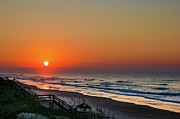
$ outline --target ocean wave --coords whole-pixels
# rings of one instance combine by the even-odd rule
[[[96,79],[83,79],[86,81],[94,81]]]
[[[10,74],[7,76],[11,77],[15,77],[21,80],[29,80],[35,82],[41,82],[43,83],[58,85],[56,86],[51,88],[58,88],[61,86],[57,86],[59,85],[65,86],[74,87],[78,90],[80,90],[93,89],[94,91],[108,93],[112,94],[121,95],[135,96],[142,97],[150,99],[160,100],[164,101],[180,103],[180,89],[172,86],[171,83],[179,83],[178,75],[176,78],[162,77],[154,77],[150,76],[144,77],[143,78],[138,76],[134,78],[132,77],[128,77],[128,76],[124,78],[116,77],[114,80],[112,77],[111,81],[109,77],[93,78],[91,76],[87,77],[88,76],[81,77],[77,77],[77,78],[72,76],[68,77],[47,77],[30,75],[14,74]],[[0,74],[2,77],[3,75],[4,74]],[[94,93],[93,90],[92,93]]]
[[[155,85],[160,85],[167,86],[169,84],[164,84],[166,83],[162,84],[152,84]]]
[[[168,93],[164,92],[160,93],[156,92],[149,92],[141,91],[126,89],[120,89],[108,88],[102,87],[91,85],[86,86],[84,85],[71,84],[59,83],[49,83],[52,84],[60,85],[67,86],[82,87],[86,87],[94,89],[97,89],[103,91],[101,90],[107,91],[108,90],[122,92],[126,93],[141,94],[156,95],[158,95],[163,96],[161,95],[168,96],[180,96],[180,93]]]
[[[162,90],[169,90],[169,88],[157,87],[151,89]]]
[[[131,96],[135,96],[144,97],[144,98],[157,100],[169,102],[180,103],[180,100],[175,100],[171,98],[173,97],[169,96],[165,96],[153,95],[143,94],[131,93],[117,92],[106,90],[101,90],[102,92],[114,94],[125,95]],[[179,95],[178,98],[180,98]]]
[[[55,78],[61,81],[59,82],[60,81],[56,82],[50,82],[46,80],[39,79],[33,78],[21,78],[23,77],[19,78],[19,79],[24,80],[30,80],[36,82],[40,82],[59,85],[68,86],[79,87],[86,88],[90,88],[98,90],[104,90],[104,91],[108,90],[122,92],[126,93],[141,94],[156,95],[175,96],[180,96],[180,93],[160,92],[149,92],[136,90],[126,89],[117,89],[109,87],[109,85],[116,85],[120,83],[121,84],[120,82],[127,82],[125,81],[120,81],[117,83],[107,82],[103,82],[99,84],[93,85],[86,84],[86,85],[81,84],[77,84],[75,83],[80,83],[83,81],[71,81],[76,84],[71,84],[67,83],[72,79],[68,78]],[[157,90],[168,90],[168,88],[155,87],[154,89]],[[122,85],[135,86],[142,87],[140,86],[136,85],[132,85],[122,83],[124,84]],[[168,85],[166,84],[154,84],[157,85]],[[48,79],[48,80],[53,78],[45,78]]]
[[[118,83],[131,83],[133,82],[127,81],[115,81]]]
[[[166,79],[168,80],[163,80],[161,81],[173,82],[180,81],[180,80],[173,80],[175,79],[170,80]]]

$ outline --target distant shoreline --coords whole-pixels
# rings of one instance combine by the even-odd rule
[[[119,117],[125,119],[132,119],[136,118],[141,119],[173,119],[179,119],[180,117],[180,113],[178,113],[166,110],[155,108],[145,105],[139,105],[137,104],[120,101],[119,101],[104,97],[91,96],[82,94],[83,93],[64,91],[54,90],[44,89],[40,89],[37,87],[33,85],[28,85],[26,82],[25,86],[26,85],[32,89],[32,90],[38,94],[46,94],[44,95],[50,94],[58,96],[61,99],[67,102],[68,104],[71,103],[70,105],[72,105],[72,101],[81,103],[85,101],[88,105],[90,105],[96,112],[96,108],[101,109],[101,110],[106,112],[107,115],[109,112],[111,117],[114,116],[118,119]]]
[[[76,100],[83,99],[87,102],[86,103],[93,107],[94,109],[99,108],[106,111],[106,113],[110,112],[110,115],[114,115],[117,119],[120,117],[120,118],[129,119],[139,118],[146,119],[179,119],[180,117],[180,113],[173,112],[165,110],[159,109],[144,105],[137,105],[132,103],[116,101],[109,98],[100,97],[92,96],[85,95],[77,92],[73,92],[54,90],[42,89],[38,89],[38,88],[34,86],[30,86],[36,93],[43,94],[52,94],[57,96],[66,101],[72,102],[72,100]],[[82,100],[81,101],[82,103]]]

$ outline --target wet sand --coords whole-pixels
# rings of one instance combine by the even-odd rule
[[[108,114],[115,117],[115,119],[180,119],[180,113],[177,113],[159,109],[154,108],[144,105],[137,105],[132,103],[122,102],[117,101],[107,98],[98,97],[92,96],[83,95],[83,94],[75,92],[71,92],[55,90],[50,90],[38,89],[34,87],[33,86],[33,90],[38,94],[50,94],[55,95],[57,96],[71,105],[73,105],[74,106],[84,102],[84,101],[89,105],[90,105],[95,112],[97,110],[97,108],[103,110],[101,111],[105,111],[108,116]]]

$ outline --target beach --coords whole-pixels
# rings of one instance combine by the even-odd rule
[[[24,84],[36,86],[40,89],[48,89],[55,90],[71,92],[75,92],[90,96],[101,97],[107,98],[121,102],[126,102],[135,104],[140,105],[144,105],[159,109],[180,113],[180,86],[179,88],[180,82],[180,75],[177,73],[106,73],[89,73],[91,74],[76,73],[72,74],[72,73],[67,74],[63,73],[57,73],[56,75],[22,74],[6,74],[7,76],[12,77],[16,77],[17,80]],[[67,98],[66,100],[69,100],[70,103],[73,103],[72,99]]]
[[[64,119],[161,119],[180,119],[180,21],[180,0],[0,0],[0,45],[0,119],[23,119],[23,117],[31,119]]]
[[[55,95],[62,99],[68,103],[72,102],[73,99],[74,103],[76,99],[80,103],[84,101],[94,109],[98,108],[105,112],[116,119],[179,119],[180,117],[180,113],[177,113],[159,109],[154,108],[144,105],[138,105],[131,103],[117,101],[107,98],[92,96],[84,95],[80,93],[74,92],[63,91],[55,90],[50,90],[40,89],[33,87],[34,92],[35,92],[38,94],[50,94]]]
[[[2,74],[2,76],[7,76],[11,79],[16,78],[20,82],[29,87],[38,95],[47,95],[51,94],[56,96],[70,105],[75,108],[76,106],[85,102],[87,104],[91,107],[93,112],[101,113],[105,114],[110,117],[114,117],[116,119],[179,119],[180,115],[179,90],[180,90],[179,85],[179,74],[171,73],[138,73],[128,74],[124,73],[116,74],[82,74],[62,74],[50,75],[28,74],[20,74]]]

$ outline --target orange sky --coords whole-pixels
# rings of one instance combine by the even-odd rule
[[[141,65],[180,65],[180,17],[179,13],[180,9],[180,1],[176,0],[172,1],[165,0],[139,1],[130,1],[126,0],[118,1],[108,1],[104,0],[96,1],[78,1],[74,0],[66,1],[33,0],[29,1],[23,1],[19,0],[15,1],[8,1],[0,0],[0,67],[42,67],[43,61],[48,60],[51,67],[75,67],[102,66]]]

